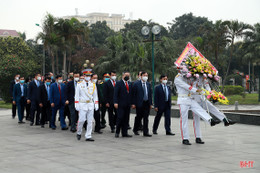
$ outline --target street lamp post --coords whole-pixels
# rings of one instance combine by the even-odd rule
[[[152,44],[152,81],[153,95],[153,99],[154,101],[155,80],[154,74],[155,76],[154,67],[154,42],[157,41],[162,41],[158,39],[155,39],[155,37],[159,37],[160,35],[161,29],[159,25],[154,25],[151,30],[152,31],[151,36],[151,40],[146,40],[142,42],[151,42]],[[148,26],[144,26],[141,30],[142,35],[147,39],[149,37],[150,29]]]
[[[44,42],[43,44],[43,61],[42,59],[43,63],[42,67],[43,69],[43,75],[45,75],[45,51]],[[43,29],[40,25],[41,24],[37,24],[37,22],[35,25],[42,28]]]

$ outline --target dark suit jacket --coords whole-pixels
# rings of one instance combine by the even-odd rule
[[[65,105],[66,98],[66,94],[65,89],[66,91],[66,85],[62,83],[60,84],[61,88],[61,95],[59,91],[58,85],[57,83],[53,83],[52,85],[51,83],[50,90],[50,103],[54,103],[56,106],[60,104],[63,105]],[[61,98],[61,103],[60,100],[60,96]]]
[[[70,101],[69,102],[69,104],[76,102],[75,101],[75,81],[73,80],[69,82],[68,83],[66,89],[66,100]]]
[[[21,89],[21,85],[22,84],[18,83],[14,85],[13,94],[13,101],[15,101],[18,105],[20,102],[22,93]],[[27,98],[27,86],[28,85],[24,84],[23,85],[24,89],[23,87],[24,93],[24,97]]]
[[[38,89],[37,85],[33,79],[29,84],[28,95],[28,99],[32,101],[32,102],[37,101],[38,101],[38,97],[37,99],[38,93],[38,91],[39,87]],[[40,82],[40,85],[42,85],[42,82]]]
[[[130,82],[128,82],[129,88],[129,92],[128,94],[126,86],[123,80],[121,80],[117,82],[115,86],[114,95],[114,104],[118,104],[119,107],[123,107],[123,108],[127,107],[131,105],[131,98],[132,86]]]
[[[46,107],[48,103],[48,95],[47,90],[45,86],[45,84],[44,84],[40,86],[38,90],[38,101],[39,105],[41,102],[45,108]]]
[[[168,100],[166,104],[165,101],[165,93],[163,89],[162,84],[158,85],[155,88],[154,103],[154,107],[159,109],[159,111],[162,110],[164,110],[166,106],[172,107],[171,106],[171,90],[169,86],[167,86],[168,90]]]
[[[9,92],[11,97],[13,97],[13,91],[15,83],[15,80],[12,80],[10,83],[10,87]]]
[[[109,81],[104,82],[103,90],[103,94],[105,103],[110,103],[108,104],[113,105],[114,103],[114,98],[113,100],[114,94],[114,90],[115,88],[112,84],[111,80],[107,80]],[[118,82],[117,80],[116,83]]]
[[[143,103],[144,93],[141,79],[140,81],[135,82],[133,87],[132,96],[132,104],[137,105],[135,106],[141,108]],[[151,84],[148,82],[146,82],[147,89],[148,95],[148,100],[150,104],[151,106],[152,104],[152,95]]]

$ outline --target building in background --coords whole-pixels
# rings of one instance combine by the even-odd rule
[[[115,31],[120,31],[118,30],[123,29],[125,24],[133,22],[133,20],[131,19],[124,19],[125,15],[121,14],[113,14],[109,15],[109,13],[88,13],[86,16],[82,15],[78,15],[76,11],[76,15],[68,16],[61,17],[64,19],[69,19],[73,17],[77,19],[81,22],[83,22],[88,21],[90,25],[95,23],[98,21],[105,21],[107,22],[107,26],[111,28],[111,29]],[[132,15],[132,13],[130,13],[130,18]]]
[[[0,37],[10,37],[8,36],[13,37],[19,37],[20,36],[18,32],[15,30],[0,29]]]

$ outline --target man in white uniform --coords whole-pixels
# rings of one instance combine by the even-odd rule
[[[179,105],[180,109],[180,120],[181,134],[184,146],[185,145],[192,145],[189,141],[190,135],[189,137],[188,120],[188,111],[190,110],[212,126],[216,125],[218,123],[212,119],[212,118],[191,96],[191,94],[199,93],[202,91],[199,89],[195,89],[197,88],[193,87],[193,82],[194,82],[192,78],[188,79],[181,76],[183,75],[179,74],[175,77],[175,78],[174,82],[177,89],[178,94],[178,98],[177,103]],[[205,142],[202,142],[200,137],[196,136],[196,143],[202,144]]]
[[[95,141],[93,140],[91,135],[92,131],[92,127],[94,115],[94,109],[97,111],[99,107],[98,96],[97,91],[96,84],[91,82],[92,81],[86,81],[89,79],[85,76],[85,80],[81,82],[79,82],[76,88],[75,95],[75,107],[76,109],[79,113],[79,117],[77,129],[77,139],[80,140],[82,131],[83,124],[87,119],[87,128],[85,136],[87,142],[88,141]]]

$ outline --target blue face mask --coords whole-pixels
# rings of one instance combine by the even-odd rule
[[[20,82],[22,85],[25,81],[24,80],[20,80]]]
[[[52,79],[55,77],[51,76],[51,80]]]
[[[105,78],[105,81],[107,81],[111,78]]]
[[[50,82],[46,82],[46,85],[49,86],[50,84]]]

